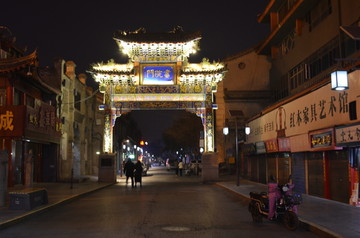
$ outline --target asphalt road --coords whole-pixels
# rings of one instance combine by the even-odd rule
[[[215,185],[201,183],[200,177],[192,176],[177,177],[173,172],[166,171],[164,167],[159,168],[151,168],[149,175],[143,178],[143,188],[133,188],[125,185],[124,179],[115,185],[78,199],[70,203],[57,207],[23,222],[0,231],[0,238],[37,238],[84,237],[88,238],[97,237],[125,237],[129,238],[136,237],[170,238],[175,237],[223,237],[227,238],[234,237],[274,237],[279,238],[302,237],[318,237],[313,234],[300,228],[295,231],[289,231],[280,223],[265,221],[260,224],[253,223],[247,208],[247,203],[235,194]]]

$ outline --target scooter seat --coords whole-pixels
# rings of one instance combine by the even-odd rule
[[[266,192],[259,192],[261,193],[254,192],[250,192],[249,194],[251,198],[257,199],[261,200],[265,198],[266,200],[268,197],[268,196]]]

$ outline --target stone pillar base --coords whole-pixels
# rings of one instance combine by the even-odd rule
[[[217,157],[218,156],[217,153],[211,152],[207,152],[202,155],[202,182],[205,183],[210,182],[214,182],[218,180],[219,178],[219,173]]]

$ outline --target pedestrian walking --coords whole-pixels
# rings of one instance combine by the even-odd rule
[[[180,161],[178,165],[179,171],[179,175],[182,176],[182,172],[184,168],[184,165],[182,161]]]
[[[135,165],[135,188],[138,182],[140,183],[140,187],[142,187],[142,181],[143,165],[142,163],[139,159]]]
[[[179,173],[179,169],[178,162],[176,159],[175,164],[175,173],[178,177]]]
[[[130,178],[131,180],[131,184],[133,188],[134,186],[134,171],[135,167],[133,163],[129,158],[125,164],[124,169],[124,173],[126,176],[126,184],[128,184],[128,179]]]

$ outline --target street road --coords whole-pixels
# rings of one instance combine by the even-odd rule
[[[247,208],[248,203],[235,194],[215,185],[201,183],[200,177],[194,176],[186,176],[178,177],[173,172],[169,172],[163,167],[150,168],[149,175],[143,178],[143,187],[132,188],[126,185],[123,177],[119,183],[115,185],[90,194],[65,205],[57,207],[29,219],[23,222],[0,231],[0,238],[57,238],[84,237],[88,238],[97,237],[125,237],[129,238],[136,237],[172,238],[181,237],[222,237],[226,238],[235,237],[274,237],[278,238],[301,237],[318,237],[313,234],[302,229],[294,231],[289,231],[280,223],[265,221],[260,224],[253,223]]]

